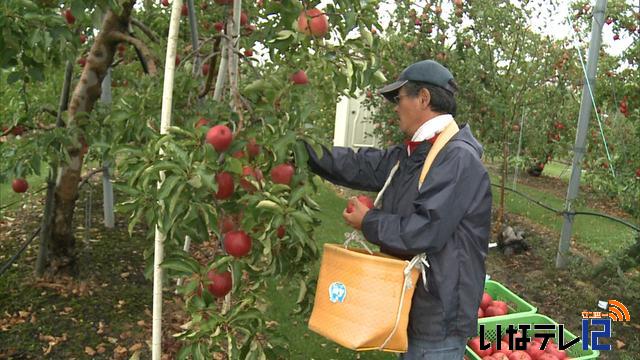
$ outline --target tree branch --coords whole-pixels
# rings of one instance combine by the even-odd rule
[[[118,31],[114,31],[109,34],[110,40],[121,42],[127,42],[131,44],[137,48],[141,53],[147,62],[149,74],[154,76],[157,72],[157,68],[153,59],[153,57],[148,47],[140,40],[124,33]]]
[[[210,57],[209,64],[209,68],[210,70],[207,76],[205,87],[203,91],[199,95],[200,99],[207,95],[206,94],[210,92],[212,86],[214,75],[214,71],[211,71],[215,66],[217,62],[217,54],[220,52],[218,51],[221,41],[221,37],[218,37],[215,42],[213,47],[213,51],[214,55]]]
[[[137,27],[150,39],[154,42],[159,42],[158,36],[149,28],[143,23],[140,21],[134,18],[131,19],[131,24]]]

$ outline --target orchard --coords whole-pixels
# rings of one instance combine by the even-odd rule
[[[317,334],[304,335],[314,295],[323,242],[343,243],[346,229],[340,213],[353,213],[350,195],[372,210],[376,193],[345,192],[312,173],[305,141],[317,155],[333,145],[339,97],[355,98],[368,113],[376,148],[384,148],[405,142],[394,106],[377,93],[382,86],[396,79],[403,68],[419,60],[434,59],[452,71],[458,84],[456,122],[468,124],[484,148],[483,160],[492,175],[495,229],[490,242],[498,241],[504,226],[524,224],[537,235],[550,237],[546,252],[530,271],[543,273],[543,261],[554,262],[559,228],[534,227],[561,220],[535,215],[503,191],[518,176],[539,199],[556,194],[563,202],[568,175],[552,172],[561,164],[572,164],[593,8],[591,1],[529,2],[450,0],[403,1],[77,0],[8,0],[0,4],[3,34],[0,40],[0,264],[15,264],[0,271],[0,290],[12,295],[0,304],[0,344],[6,331],[7,351],[0,345],[0,356],[128,358],[149,358],[159,347],[164,358],[223,359],[355,358],[356,352],[330,345]],[[608,2],[603,30],[606,45],[600,51],[583,162],[579,204],[637,224],[640,219],[640,10],[635,2],[616,0]],[[125,262],[108,251],[125,251],[139,262],[110,275],[141,292],[137,298],[104,300],[131,317],[113,326],[110,336],[99,332],[105,320],[97,313],[82,319],[81,309],[70,315],[99,335],[100,339],[69,340],[83,333],[45,334],[28,347],[21,327],[52,319],[35,314],[48,303],[39,288],[60,292],[61,283],[77,284],[110,271],[92,259],[92,236],[106,244],[106,263]],[[603,265],[638,289],[639,248],[627,239],[617,246],[600,239],[591,248],[580,244],[575,251],[585,256],[571,266],[593,269]],[[481,319],[497,319],[519,312],[513,303],[485,292],[477,315]],[[527,257],[489,254],[488,271],[505,283]],[[533,19],[547,19],[558,7],[567,13],[569,33],[562,38],[532,24]],[[92,212],[106,205],[115,198],[115,225],[102,227],[91,221]],[[75,306],[74,296],[101,291],[102,283],[57,299],[55,317]],[[560,294],[529,290],[522,278],[515,289],[540,301],[563,301]],[[523,351],[531,359],[563,359],[566,355],[554,345],[544,351]],[[478,355],[523,359],[503,350],[480,350],[474,337],[467,346]],[[640,338],[629,329],[618,351],[640,352]],[[145,316],[137,347],[122,336]],[[152,294],[165,306],[160,318],[151,319]],[[144,310],[128,310],[144,293]],[[163,330],[152,340],[152,325],[161,320]],[[576,312],[596,305],[575,300]],[[295,301],[282,309],[286,292]],[[394,356],[377,352],[372,358],[389,359]],[[544,278],[533,289],[547,289]],[[595,296],[591,283],[582,290]],[[312,350],[303,348],[308,336]],[[635,293],[624,300],[640,300]]]

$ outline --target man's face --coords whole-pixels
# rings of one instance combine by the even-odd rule
[[[418,96],[412,96],[407,94],[405,87],[402,87],[394,99],[396,103],[395,110],[399,117],[399,124],[400,130],[408,136],[412,136],[424,119],[424,111],[421,98],[422,94],[419,93]]]

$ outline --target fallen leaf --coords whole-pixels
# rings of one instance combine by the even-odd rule
[[[625,343],[619,340],[616,340],[616,345],[617,349],[621,349],[625,347],[626,345]]]
[[[90,356],[94,356],[96,353],[96,351],[92,348],[88,346],[86,346],[84,350],[86,354],[88,354]]]
[[[142,349],[143,348],[143,344],[139,343],[137,343],[128,348],[129,352],[136,352]]]

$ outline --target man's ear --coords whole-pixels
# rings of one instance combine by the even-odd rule
[[[420,91],[419,96],[420,94],[421,104],[422,108],[425,110],[430,107],[430,92],[425,88],[421,88]]]

